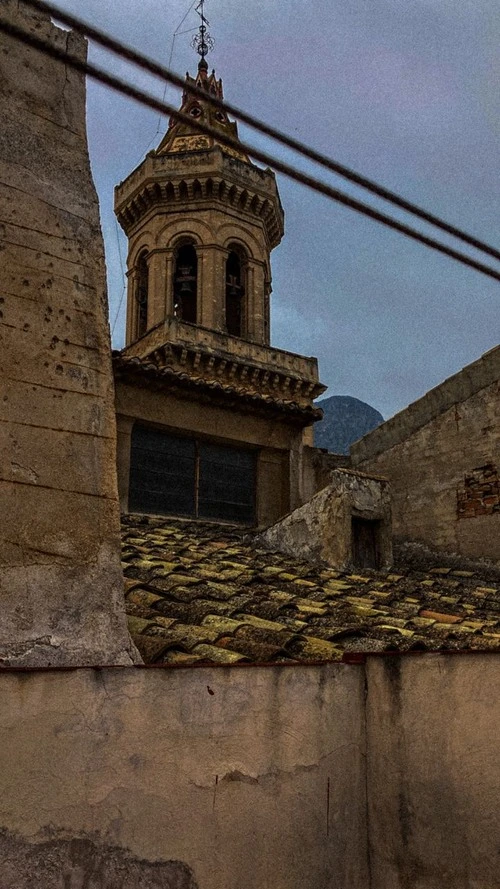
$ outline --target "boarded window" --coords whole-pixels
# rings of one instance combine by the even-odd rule
[[[376,569],[380,567],[380,549],[379,545],[380,523],[379,521],[370,520],[354,517],[352,519],[352,549],[354,565],[359,568],[371,568]]]
[[[253,524],[255,519],[255,452],[168,434],[160,430],[136,424],[132,433],[129,505],[131,511],[155,514],[175,515],[214,519],[245,524]]]

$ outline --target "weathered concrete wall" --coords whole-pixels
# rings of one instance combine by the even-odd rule
[[[500,869],[498,839],[500,832],[500,776],[498,732],[500,713],[498,690],[500,655],[428,655],[423,656],[370,658],[367,665],[367,764],[369,809],[371,889],[497,889],[500,885]]]
[[[402,540],[413,539],[435,548],[458,553],[471,558],[484,557],[500,561],[500,346],[440,385],[352,446],[351,455],[353,467],[388,476],[393,498],[393,525],[395,535]]]
[[[343,468],[329,471],[330,483],[307,502],[264,531],[258,539],[271,549],[301,558],[314,560],[320,559],[335,567],[348,569],[358,563],[353,527],[353,519],[360,518],[376,524],[376,557],[377,567],[391,566],[392,558],[391,509],[390,489],[385,479],[371,477],[362,473]]]
[[[0,840],[0,889],[24,889],[35,884],[41,889],[159,887],[163,889],[332,889],[367,889],[364,747],[363,670],[338,663],[321,667],[215,668],[179,670],[113,669],[23,673],[7,672],[0,676],[0,823],[5,830]]]
[[[15,664],[130,663],[130,645],[125,625],[119,551],[119,528],[115,460],[115,427],[103,251],[96,194],[91,178],[85,131],[85,84],[79,75],[4,35],[0,39],[0,377],[3,385],[0,401],[0,492],[3,513],[0,524],[1,602],[0,661]],[[87,49],[83,40],[50,24],[50,18],[27,12],[18,0],[2,0],[1,15],[84,58]]]

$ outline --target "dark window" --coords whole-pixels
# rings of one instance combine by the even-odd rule
[[[194,440],[166,435],[159,430],[135,424],[132,432],[129,501],[129,508],[134,511],[162,514],[193,515],[195,509],[194,488],[191,480],[194,476],[196,461],[196,452]]]
[[[132,434],[129,499],[129,510],[154,514],[175,515],[214,519],[245,524],[253,524],[255,517],[255,452],[172,435],[156,429],[135,424]]]
[[[352,519],[352,549],[354,565],[359,568],[370,568],[377,569],[380,565],[380,552],[379,543],[380,521],[370,520],[354,517]]]
[[[198,513],[201,518],[218,518],[239,523],[252,523],[254,518],[255,480],[255,457],[254,452],[205,443],[199,443],[199,472]]]
[[[195,324],[197,320],[197,256],[195,248],[192,244],[185,244],[177,249],[174,276],[174,315],[181,320]]]
[[[142,337],[147,331],[148,326],[147,322],[148,310],[149,272],[147,257],[147,252],[143,251],[139,257],[137,265],[136,291],[137,309],[137,338]]]
[[[242,336],[243,332],[243,316],[244,282],[243,261],[241,256],[236,251],[231,251],[226,262],[226,289],[225,308],[226,328],[228,333],[234,336]]]

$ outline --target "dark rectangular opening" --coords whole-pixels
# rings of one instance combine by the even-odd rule
[[[360,568],[369,568],[376,569],[380,567],[380,521],[360,518],[356,517],[352,517],[352,553],[354,566]]]

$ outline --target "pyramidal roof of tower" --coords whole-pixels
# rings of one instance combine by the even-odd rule
[[[217,146],[225,153],[249,164],[249,156],[243,151],[226,146],[215,137],[200,133],[196,126],[196,122],[201,122],[238,141],[237,123],[229,120],[226,112],[184,89],[180,111],[188,117],[192,119],[193,123],[171,117],[168,130],[156,151],[156,155],[169,155],[195,151],[207,150]],[[199,63],[196,79],[186,74],[186,84],[196,87],[209,95],[222,101],[223,97],[222,80],[216,78],[214,69],[209,76],[207,62],[203,57]]]

